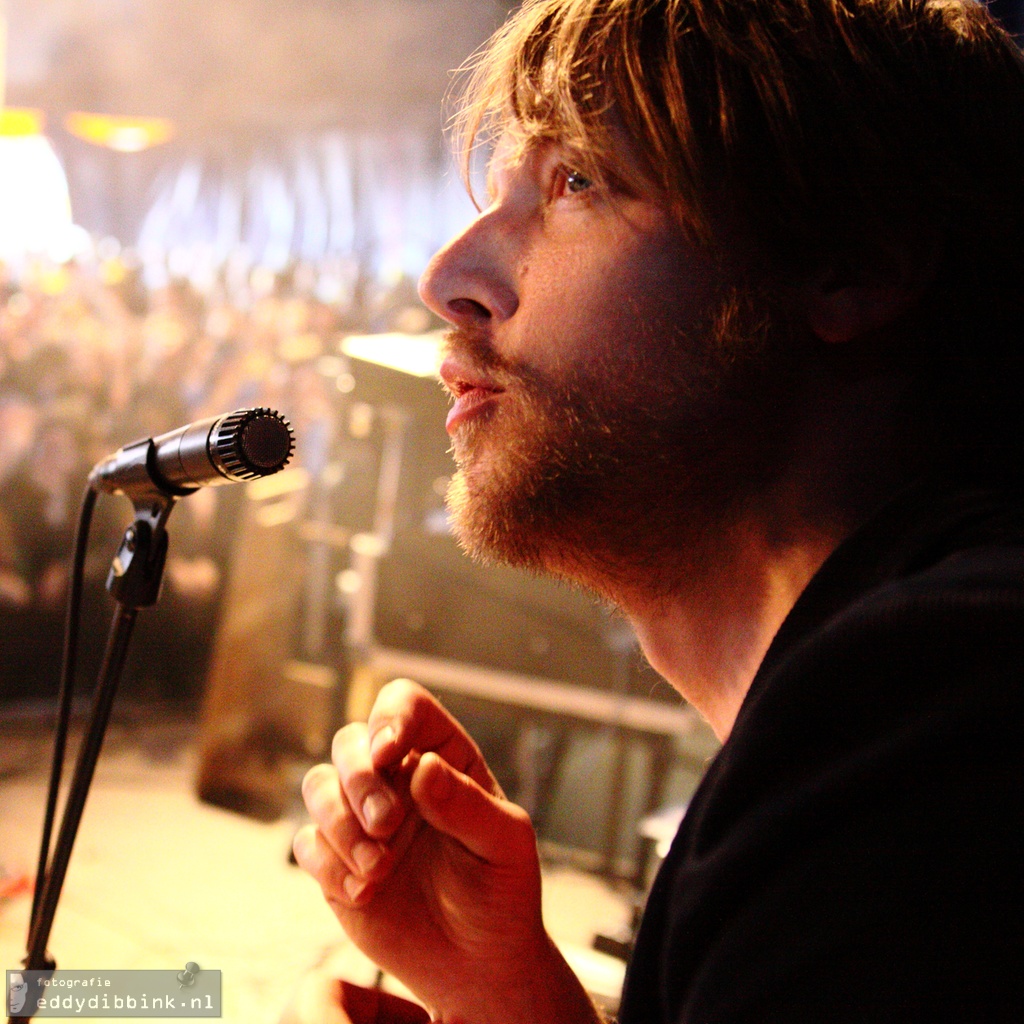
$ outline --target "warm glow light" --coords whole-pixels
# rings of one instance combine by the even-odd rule
[[[138,152],[168,141],[174,134],[174,125],[168,119],[149,117],[130,117],[80,112],[72,112],[66,117],[65,124],[69,132],[85,141],[121,152]]]
[[[39,135],[43,131],[45,119],[41,111],[27,108],[3,108],[0,112],[0,137],[18,137]]]
[[[77,231],[73,226],[67,181],[62,166],[48,140],[40,135],[0,136],[0,258],[8,262],[18,262],[28,255],[44,254],[58,260],[70,258]]]
[[[441,360],[442,338],[441,331],[416,335],[393,333],[370,335],[349,335],[340,342],[340,351],[348,356],[420,377],[437,376]]]

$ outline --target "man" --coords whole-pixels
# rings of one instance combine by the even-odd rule
[[[28,997],[28,985],[21,972],[13,972],[8,975],[8,1009],[11,1015],[18,1015],[23,1009]]]
[[[493,140],[487,203],[471,226],[434,258],[420,286],[425,302],[453,325],[442,376],[455,401],[447,422],[459,468],[449,499],[456,532],[471,554],[554,574],[590,588],[623,609],[651,662],[710,722],[725,745],[702,783],[651,894],[622,999],[621,1022],[1019,1021],[1024,1018],[1020,828],[1024,635],[1024,503],[1019,479],[1024,157],[1024,66],[1014,45],[971,0],[530,0],[479,59],[461,123],[467,159],[475,139]],[[332,765],[313,768],[303,786],[314,824],[296,835],[295,856],[318,880],[349,936],[447,1023],[596,1021],[597,1014],[542,928],[535,840],[525,813],[505,800],[470,739],[425,691],[401,681],[384,688],[367,725],[349,725],[335,737]],[[325,1020],[400,1020],[396,1007],[344,987]]]

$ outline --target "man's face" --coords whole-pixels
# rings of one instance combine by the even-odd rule
[[[19,973],[10,974],[9,985],[9,1011],[13,1014],[19,1013],[24,1007],[27,997],[28,986],[23,976]]]
[[[734,498],[740,461],[746,467],[764,439],[750,385],[764,361],[765,308],[735,286],[723,262],[688,240],[654,195],[590,182],[574,170],[572,154],[554,143],[538,144],[516,160],[507,141],[500,144],[492,164],[490,204],[463,233],[433,258],[420,285],[425,303],[454,325],[441,375],[455,399],[447,424],[459,468],[449,495],[456,533],[471,553],[574,578],[611,594],[637,570],[646,580],[679,569],[663,556],[698,543],[714,517]]]

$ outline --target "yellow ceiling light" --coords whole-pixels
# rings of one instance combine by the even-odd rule
[[[147,117],[132,117],[80,112],[73,112],[67,115],[65,125],[68,131],[87,142],[125,153],[138,152],[166,142],[174,135],[173,123],[165,118]]]
[[[2,108],[0,112],[0,137],[19,137],[41,135],[45,124],[45,118],[41,111],[28,108]]]

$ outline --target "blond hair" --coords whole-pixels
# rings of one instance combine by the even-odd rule
[[[921,223],[992,238],[1007,234],[1010,205],[1014,246],[1020,239],[1017,195],[1024,180],[1024,64],[1014,43],[974,0],[527,0],[472,63],[456,130],[466,170],[474,146],[512,128],[525,140],[554,137],[581,153],[583,172],[601,174],[611,154],[610,124],[617,120],[636,141],[644,176],[662,192],[680,220],[704,241],[712,240],[723,218],[742,231],[774,266],[801,271],[837,250],[875,260],[888,239]]]
[[[751,269],[768,287],[805,280],[827,270],[835,282],[886,281],[909,259],[932,268],[931,286],[908,316],[918,324],[917,343],[894,350],[891,357],[916,377],[951,438],[1013,438],[1024,449],[1024,416],[1019,396],[1024,379],[1024,60],[1016,44],[975,0],[528,0],[471,63],[455,128],[466,172],[475,146],[509,131],[525,145],[536,139],[557,139],[579,154],[583,174],[616,176],[613,131],[623,127],[633,141],[644,186],[655,189],[698,243],[747,252]]]

